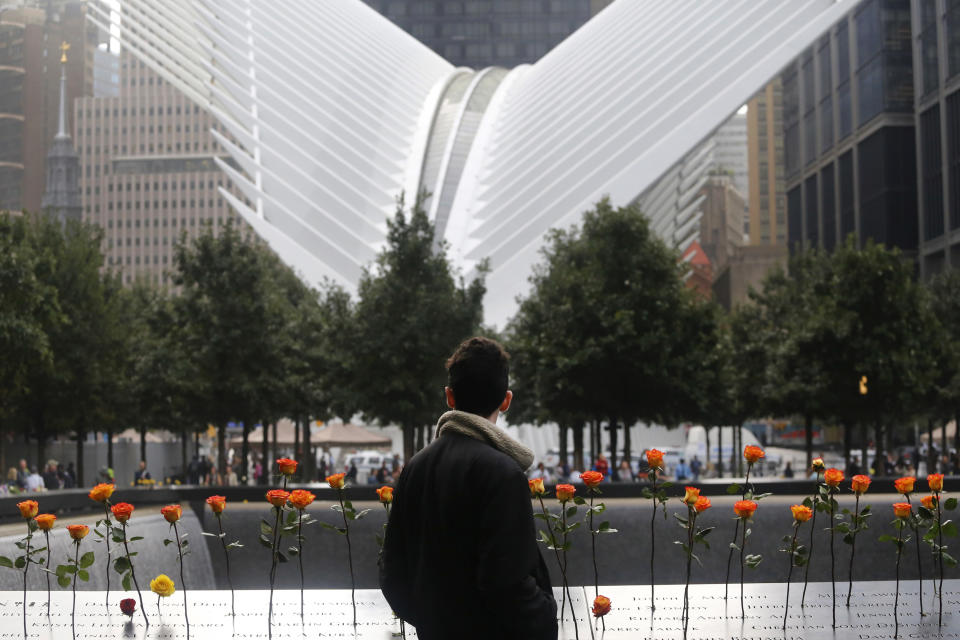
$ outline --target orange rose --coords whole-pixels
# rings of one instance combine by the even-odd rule
[[[281,458],[276,460],[277,466],[281,474],[291,476],[296,473],[298,463],[294,460],[287,458]]]
[[[556,494],[557,498],[562,504],[572,500],[576,491],[575,487],[569,484],[558,484],[556,487]]]
[[[710,501],[707,497],[703,496],[699,496],[693,506],[694,510],[699,514],[712,506]]]
[[[916,479],[915,477],[902,477],[894,481],[896,492],[906,495],[913,492]]]
[[[662,469],[663,465],[663,461],[664,453],[656,449],[651,449],[646,452],[646,455],[649,467],[653,469]]]
[[[285,505],[289,497],[289,492],[279,489],[267,491],[266,496],[267,501],[275,507],[281,507]]]
[[[837,488],[844,479],[844,474],[841,470],[834,468],[830,468],[825,471],[824,476],[824,481],[830,488]]]
[[[343,489],[345,484],[345,473],[338,473],[326,477],[326,480],[331,488],[336,489]]]
[[[206,502],[211,508],[212,512],[216,514],[220,514],[224,511],[225,507],[226,499],[224,496],[215,495],[207,498]]]
[[[812,517],[813,513],[812,509],[803,505],[794,505],[790,507],[795,521],[801,523],[808,521]]]
[[[746,461],[750,464],[754,464],[765,457],[765,453],[760,447],[752,445],[747,445],[744,450],[743,455]]]
[[[938,492],[942,491],[943,487],[943,474],[930,474],[927,478],[928,486],[930,490],[934,492]]]
[[[384,486],[376,490],[378,496],[381,503],[386,504],[390,504],[393,500],[393,496],[394,488],[390,486]],[[542,479],[541,481],[541,491],[542,489]]]
[[[851,480],[851,490],[858,495],[863,495],[868,489],[871,483],[870,477],[866,475],[855,475]]]
[[[179,520],[182,514],[182,510],[181,505],[176,504],[162,507],[161,512],[165,519],[171,524]]]
[[[812,459],[811,468],[818,473],[824,471],[825,465],[823,459],[819,457]]]
[[[38,513],[38,503],[34,500],[25,500],[17,504],[22,517],[26,519],[33,519]]]
[[[734,510],[738,517],[744,519],[751,519],[757,508],[757,503],[751,500],[740,500],[735,503]]]
[[[128,521],[134,510],[134,506],[131,504],[123,502],[112,506],[111,510],[113,514],[120,523],[124,523]]]
[[[303,510],[310,504],[313,502],[316,496],[309,491],[301,489],[296,489],[291,492],[288,499],[291,504],[299,510]]]
[[[592,610],[593,615],[598,618],[604,616],[610,612],[611,608],[611,601],[607,596],[599,595],[595,598]]]
[[[529,487],[532,497],[540,497],[545,494],[545,490],[544,483],[542,478],[536,478],[528,480]]]
[[[89,532],[89,527],[86,525],[75,524],[71,525],[67,525],[67,529],[71,538],[76,541],[79,541],[85,537]]]
[[[894,510],[895,516],[898,518],[904,519],[909,518],[912,514],[912,509],[910,503],[896,503],[892,505]]]
[[[593,471],[588,471],[579,475],[580,477],[588,488],[594,488],[601,484],[604,477],[601,472]]]
[[[109,499],[112,495],[115,489],[115,485],[107,483],[101,483],[92,488],[88,495],[91,499],[97,502],[103,502]]]
[[[52,529],[55,523],[56,517],[54,514],[40,514],[34,518],[40,530],[48,531]]]
[[[921,504],[926,508],[931,511],[937,509],[937,497],[933,495],[926,495],[921,500]]]
[[[687,486],[685,489],[685,495],[682,501],[689,506],[695,506],[696,503],[700,496],[700,489],[695,487]]]

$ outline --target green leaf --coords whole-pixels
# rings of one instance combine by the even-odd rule
[[[142,540],[145,538],[142,536],[135,536],[129,539],[129,541],[130,543],[137,541]]]
[[[957,566],[957,560],[949,554],[945,552],[942,552],[942,557],[944,561],[949,567],[953,568]]]
[[[741,493],[741,487],[738,483],[734,483],[727,486],[726,492],[728,495],[732,495]]]
[[[18,557],[17,557],[14,563],[15,567],[19,569],[23,568],[26,564],[26,557],[24,556],[20,556]]]
[[[284,563],[288,562],[288,558],[281,552],[277,551],[277,558],[279,562]]]
[[[94,563],[95,557],[94,552],[88,551],[81,556],[79,563],[80,568],[85,568],[90,566]]]
[[[572,499],[576,505],[582,505],[586,504],[586,500],[581,496],[576,496]]]
[[[853,545],[854,541],[854,535],[851,533],[846,533],[843,538],[843,542],[849,545]]]
[[[13,568],[14,565],[12,560],[9,558],[4,556],[0,556],[0,567]]]
[[[121,556],[116,559],[113,566],[115,571],[120,574],[126,573],[131,567],[129,560],[125,556]]]
[[[951,537],[957,536],[958,531],[956,523],[952,521],[946,521],[942,526],[942,531],[944,535]]]
[[[261,520],[259,524],[260,530],[261,535],[265,535],[269,537],[273,536],[273,527],[265,520]]]
[[[952,497],[947,499],[944,503],[944,508],[951,511],[957,508],[958,501],[956,497]]]
[[[89,573],[86,569],[81,569],[77,571],[77,575],[80,579],[84,581],[88,581],[89,579]]]
[[[653,493],[649,487],[643,487],[641,491],[641,493],[642,497],[648,499],[652,499],[654,494]]]
[[[236,541],[229,543],[226,545],[226,549],[229,550],[237,548],[241,548],[245,545],[242,545],[239,541]]]
[[[273,543],[271,539],[266,536],[261,534],[258,538],[258,540],[262,546],[272,549]]]
[[[168,539],[164,539],[163,542],[164,546],[167,546],[175,542],[173,541],[175,540]]]
[[[881,535],[877,538],[878,542],[895,542],[896,538],[891,535],[887,534],[882,534],[884,535]]]
[[[660,489],[664,490],[674,486],[674,483],[670,481],[662,482],[659,486]]]
[[[122,580],[122,587],[125,591],[129,591],[131,588],[131,574],[127,573]]]
[[[60,586],[65,588],[70,586],[71,582],[71,578],[64,574],[62,575],[58,575],[57,581]]]
[[[577,512],[577,508],[576,506],[572,506],[566,509],[566,516],[567,518],[571,518],[575,516]]]
[[[814,507],[813,506],[813,501],[810,497],[806,497],[802,502],[803,506],[810,508]]]

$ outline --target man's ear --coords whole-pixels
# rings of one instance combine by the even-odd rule
[[[447,404],[450,409],[454,409],[456,408],[455,404],[455,400],[454,396],[453,391],[450,387],[445,387],[445,392],[446,400]]]
[[[512,401],[513,395],[511,390],[507,390],[505,397],[498,410],[502,413],[508,411]]]

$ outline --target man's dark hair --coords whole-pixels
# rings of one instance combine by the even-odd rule
[[[448,386],[452,389],[457,410],[468,412],[486,417],[492,414],[503,402],[508,388],[509,355],[498,342],[484,337],[474,337],[462,342],[446,363],[448,374]]]

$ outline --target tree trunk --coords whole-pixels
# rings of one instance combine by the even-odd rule
[[[710,446],[709,427],[704,425],[705,435],[705,459],[703,463],[703,476],[705,477],[709,474],[710,460]]]
[[[225,478],[226,474],[226,439],[225,439],[227,427],[225,423],[217,426],[217,468],[220,478]]]
[[[0,428],[0,471],[4,470],[8,468],[6,462],[6,432]]]
[[[47,443],[46,435],[40,432],[37,436],[37,467],[38,473],[43,473],[45,466]]]
[[[732,475],[739,475],[738,471],[737,456],[739,435],[740,437],[739,429],[736,425],[732,425],[732,448],[730,462],[730,471]]]
[[[415,427],[411,425],[402,425],[404,458],[403,463],[405,465],[409,463],[415,452]]]
[[[804,430],[806,459],[806,468],[809,469],[812,467],[813,454],[812,433],[812,428],[813,420],[811,415],[804,415]]]
[[[949,459],[949,447],[947,435],[947,422],[945,421],[941,423],[941,452],[940,461],[942,465],[940,472],[945,474],[949,472],[949,469],[947,463]],[[2,465],[0,465],[0,469],[3,469]]]
[[[434,436],[434,430],[431,425],[424,425],[423,427],[425,435],[424,437],[425,445],[433,442]]]
[[[195,455],[200,456],[200,430],[193,430],[194,447],[194,451]]]
[[[878,421],[875,425],[875,457],[879,462],[877,465],[876,474],[880,476],[885,475],[885,456],[886,452],[883,446],[883,430],[880,422]]]
[[[870,473],[871,463],[868,458],[868,450],[869,446],[867,432],[866,424],[861,422],[860,425],[861,455],[861,473],[868,474]]]
[[[249,442],[250,420],[246,417],[243,422],[243,427],[241,453],[241,461],[240,468],[237,473],[241,484],[244,485],[248,484],[250,471],[249,462],[249,452],[250,454]]]
[[[927,418],[927,439],[928,443],[927,460],[927,466],[928,474],[936,473],[936,460],[933,435],[933,422],[932,418]],[[916,464],[919,468],[919,459]]]
[[[419,425],[414,427],[414,454],[423,448],[423,434],[422,430]]]
[[[84,486],[84,441],[87,433],[82,429],[78,429],[77,432],[76,457],[76,486],[79,488]]]
[[[582,470],[586,471],[590,468],[598,450],[596,443],[597,441],[597,433],[598,423],[595,419],[594,421],[589,422],[589,459]],[[583,464],[583,460],[581,460],[581,464]]]
[[[617,445],[618,436],[617,431],[619,426],[617,421],[614,417],[609,420],[610,440],[609,473],[613,473],[615,471],[617,462]]]
[[[146,426],[142,424],[140,427],[140,460],[145,461],[147,460],[146,447]]]
[[[278,440],[278,428],[277,421],[274,421],[271,426],[272,436],[271,441],[272,451],[271,460],[274,461],[280,457],[280,449]]]
[[[272,471],[272,467],[269,454],[270,428],[268,423],[264,418],[261,422],[261,426],[263,435],[262,450],[262,463],[263,469],[260,481],[260,484],[268,484]]]
[[[559,460],[561,465],[568,461],[568,438],[569,426],[563,423],[558,424],[559,440]]]
[[[624,429],[623,446],[623,459],[627,460],[630,465],[632,471],[632,447],[630,430],[630,426],[625,420],[623,428]]]
[[[106,429],[107,445],[107,465],[108,469],[113,470],[114,468],[113,433],[112,429]]]
[[[296,418],[294,421],[294,446],[293,459],[299,462],[302,467],[304,460],[300,448],[301,443],[300,436],[300,419]]]
[[[573,438],[574,460],[573,464],[571,466],[572,469],[582,469],[584,455],[583,448],[584,424],[581,422],[573,427]]]
[[[717,477],[719,478],[723,477],[723,460],[722,456],[723,430],[723,424],[718,427],[718,433],[717,444],[718,448],[717,457]],[[708,448],[707,453],[709,459],[709,450]]]
[[[954,420],[955,424],[954,447],[960,456],[960,410],[955,415]]]
[[[183,477],[183,483],[186,484],[189,482],[188,469],[188,449],[189,435],[186,428],[181,428],[181,473]]]
[[[851,453],[852,443],[851,445],[852,427],[847,421],[842,424],[843,434],[843,456],[845,465],[845,472],[848,473],[851,466]]]
[[[312,480],[315,476],[315,455],[312,450],[310,436],[311,422],[309,417],[304,416],[301,421],[302,434],[301,439],[303,450],[305,468],[305,472],[301,474],[301,478],[308,482]]]

